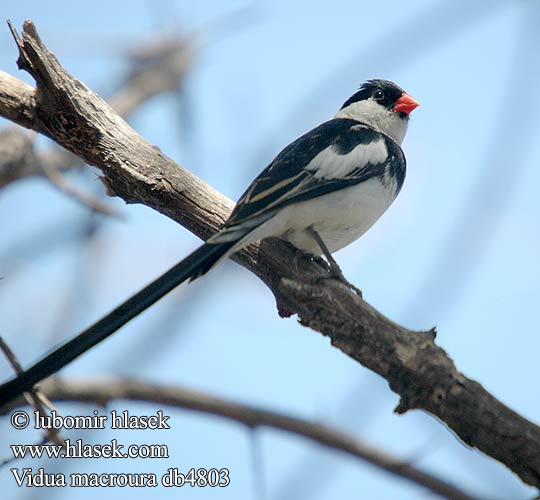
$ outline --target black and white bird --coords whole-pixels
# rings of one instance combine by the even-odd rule
[[[401,189],[405,177],[406,161],[400,146],[406,134],[409,115],[420,103],[392,82],[384,80],[370,80],[345,102],[334,118],[311,130],[286,147],[252,183],[241,197],[230,217],[221,230],[201,247],[199,257],[185,277],[194,279],[206,273],[219,261],[249,244],[270,237],[285,239],[301,250],[314,255],[324,254],[334,264],[330,254],[346,246],[366,232],[380,217],[392,203]]]
[[[334,276],[347,283],[331,254],[356,240],[376,222],[392,203],[402,187],[406,170],[405,158],[400,146],[405,136],[410,114],[420,103],[392,82],[377,79],[367,81],[343,105],[334,118],[319,125],[290,144],[257,176],[241,197],[230,217],[219,232],[173,268],[79,335],[37,363],[18,377],[0,387],[0,405],[57,370],[111,334],[184,281],[195,279],[205,274],[225,258],[249,244],[271,237],[283,238],[305,252],[326,256]]]

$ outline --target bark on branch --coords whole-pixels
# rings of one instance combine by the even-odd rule
[[[301,255],[297,257],[298,267],[291,264],[297,251],[285,242],[269,241],[235,255],[234,259],[260,277],[273,293],[281,316],[297,315],[301,323],[329,337],[332,344],[363,365],[385,378],[401,399],[396,411],[401,414],[410,409],[423,409],[440,419],[468,445],[475,447],[509,467],[526,483],[540,488],[540,429],[498,401],[479,384],[460,373],[444,350],[435,344],[435,331],[416,332],[395,324],[336,281],[319,279],[327,272],[320,264]],[[65,71],[54,56],[42,43],[33,24],[27,20],[23,28],[22,39],[13,31],[20,53],[18,65],[33,76],[37,85],[36,90],[0,71],[0,115],[50,137],[62,146],[100,169],[110,193],[122,197],[127,203],[142,203],[177,221],[201,238],[207,238],[225,221],[234,203],[166,156],[134,131],[100,98],[81,82]]]
[[[117,114],[126,119],[148,100],[161,93],[179,91],[182,86],[185,75],[192,65],[193,49],[189,42],[180,38],[171,39],[163,37],[157,39],[149,46],[134,51],[130,58],[131,64],[131,71],[121,86],[108,101]],[[79,158],[60,148],[37,155],[34,151],[32,141],[20,131],[8,129],[5,133],[0,131],[0,189],[13,181],[32,176],[41,176],[53,170],[60,171],[82,166],[84,162]],[[6,112],[18,114],[26,112],[20,107],[21,99],[31,99],[33,88],[29,86],[20,87],[18,80],[4,75],[4,93],[0,95],[4,100]]]

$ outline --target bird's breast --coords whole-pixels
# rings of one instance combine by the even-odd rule
[[[298,203],[284,209],[281,214],[283,218],[283,227],[287,228],[286,234],[282,236],[299,248],[310,253],[319,255],[321,252],[317,245],[304,229],[311,225],[319,234],[330,251],[334,252],[346,246],[364,234],[381,216],[395,199],[397,192],[396,183],[392,176],[386,175],[382,177],[373,178],[359,184],[309,200]]]

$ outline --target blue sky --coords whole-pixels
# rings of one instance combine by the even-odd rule
[[[239,25],[221,33],[211,31],[200,40],[201,49],[186,80],[182,106],[174,95],[156,98],[135,114],[131,125],[162,150],[234,200],[249,181],[292,139],[331,116],[364,79],[376,77],[392,79],[422,102],[413,115],[404,147],[408,162],[407,178],[400,196],[384,217],[361,239],[335,255],[346,276],[363,290],[365,299],[390,318],[410,328],[438,327],[438,341],[464,372],[525,417],[538,421],[540,396],[530,383],[537,378],[540,231],[538,225],[539,143],[538,100],[533,97],[540,78],[537,26],[540,12],[533,2],[395,2],[336,1],[332,2],[158,2],[94,2],[84,7],[60,0],[44,3],[6,0],[1,13],[20,27],[26,17],[35,21],[41,37],[69,71],[106,97],[128,68],[121,54],[163,32],[192,33],[233,11]],[[351,360],[318,334],[303,328],[293,319],[279,320],[271,294],[252,274],[228,262],[206,279],[175,291],[153,309],[64,370],[64,376],[132,376],[199,389],[309,419],[324,420],[487,498],[529,498],[533,493],[501,465],[464,446],[441,424],[420,411],[394,416],[397,397],[381,379]],[[187,231],[148,208],[108,200],[125,215],[124,221],[105,220],[88,247],[55,242],[87,218],[85,210],[40,179],[25,180],[0,191],[0,217],[2,221],[0,311],[1,333],[24,363],[29,363],[61,339],[73,335],[196,247],[198,240]],[[420,489],[338,454],[274,431],[260,430],[253,435],[240,426],[212,417],[170,410],[173,430],[147,434],[128,432],[121,435],[123,442],[167,442],[172,462],[87,461],[66,464],[26,461],[17,466],[69,471],[164,471],[169,467],[229,467],[232,486],[221,490],[183,490],[183,498],[328,500],[337,498],[418,499],[425,495]],[[31,81],[15,68],[16,51],[6,26],[0,30],[0,69]],[[99,489],[104,498],[172,498],[178,491]],[[38,442],[37,433],[15,432],[1,420],[0,442]],[[7,469],[0,472],[9,498],[34,498],[39,492],[18,490]],[[48,491],[51,498],[92,498],[96,490]],[[69,177],[90,191],[102,189],[93,172],[84,179]],[[145,414],[155,413],[152,406],[119,404],[111,408]],[[90,442],[106,442],[118,435],[105,430],[84,436]],[[60,225],[58,233],[50,230],[51,250],[32,235]],[[61,405],[63,414],[91,412],[89,407]],[[253,448],[262,456],[262,475],[253,471]],[[11,375],[7,363],[0,361],[0,376]]]

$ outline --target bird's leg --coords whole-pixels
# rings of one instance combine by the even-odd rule
[[[302,253],[295,247],[295,251],[293,259],[293,264],[295,272],[298,273],[300,268],[300,266],[299,266]]]
[[[300,250],[295,246],[291,244],[291,246],[294,250],[293,263],[293,268],[295,273],[300,273],[302,260],[306,257],[306,253],[304,251]],[[314,255],[310,254],[309,257],[311,261],[319,265],[321,268],[328,269],[328,265],[326,261],[322,257],[318,255]]]
[[[362,297],[362,292],[355,286],[348,281],[344,276],[341,269],[333,257],[322,239],[316,230],[311,226],[306,229],[309,235],[313,238],[321,250],[327,261],[330,267],[330,278],[334,278],[341,282],[353,291],[360,297]]]

